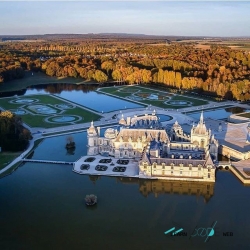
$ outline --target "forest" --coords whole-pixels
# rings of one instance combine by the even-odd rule
[[[234,50],[227,46],[212,44],[209,49],[205,49],[197,48],[195,43],[182,43],[161,39],[156,40],[153,38],[142,39],[136,38],[129,38],[123,39],[115,37],[111,39],[98,38],[92,39],[90,38],[38,40],[34,42],[19,41],[5,42],[0,43],[0,83],[9,84],[7,83],[13,79],[23,78],[25,71],[42,72],[48,76],[81,78],[87,80],[103,83],[109,81],[116,81],[117,83],[138,84],[157,84],[179,89],[183,89],[200,93],[204,93],[221,98],[231,99],[244,101],[250,99],[250,52],[242,50]]]
[[[0,111],[0,146],[3,151],[20,151],[25,150],[29,143],[29,140],[33,138],[32,137],[30,131],[22,126],[22,119],[9,111]]]

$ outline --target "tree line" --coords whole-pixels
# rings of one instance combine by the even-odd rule
[[[141,83],[147,84],[152,83],[160,84],[179,89],[186,89],[209,93],[224,98],[243,100],[249,100],[250,60],[250,54],[244,51],[240,51],[233,50],[228,47],[214,45],[209,49],[204,50],[196,48],[195,45],[175,44],[154,46],[146,43],[112,43],[93,43],[89,42],[83,46],[81,42],[75,42],[70,45],[64,42],[52,44],[47,42],[44,44],[33,44],[23,45],[12,43],[3,47],[0,56],[0,82],[6,82],[14,79],[23,77],[25,70],[37,71],[41,71],[50,76],[82,78],[88,80],[93,80],[99,82],[114,81],[126,83],[130,84]],[[71,46],[75,47],[80,46],[81,50],[70,50]],[[51,56],[48,45],[53,48],[53,56]]]

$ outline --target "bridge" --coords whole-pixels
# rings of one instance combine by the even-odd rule
[[[26,159],[22,159],[23,162],[29,162],[38,163],[42,163],[57,164],[72,165],[74,164],[74,162],[58,161],[42,160]]]
[[[230,169],[232,165],[230,161],[220,161],[216,163],[216,168],[222,169],[226,169],[226,170]]]

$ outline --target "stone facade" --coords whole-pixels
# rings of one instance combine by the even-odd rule
[[[170,179],[177,180],[189,180],[215,182],[215,168],[213,160],[217,160],[218,148],[218,141],[211,135],[211,131],[207,129],[203,120],[203,113],[198,124],[192,127],[190,135],[184,134],[180,125],[176,121],[171,130],[169,135],[162,127],[157,116],[154,114],[139,117],[129,118],[126,122],[123,116],[119,122],[124,127],[119,131],[110,128],[105,131],[104,137],[100,137],[100,128],[94,128],[93,122],[87,131],[88,137],[88,155],[95,155],[100,154],[106,156],[111,156],[117,158],[128,158],[138,160],[139,170],[139,177],[144,178]]]

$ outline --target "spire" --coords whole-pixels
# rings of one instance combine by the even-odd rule
[[[94,127],[94,124],[92,119],[91,123],[91,127]]]
[[[204,123],[203,110],[201,113],[200,120],[200,124],[203,124]]]

